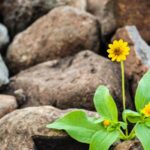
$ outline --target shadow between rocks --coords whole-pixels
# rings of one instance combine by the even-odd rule
[[[35,144],[35,146],[34,150],[88,150],[89,148],[90,147],[86,144],[80,143],[76,141],[69,137],[52,137],[38,136],[34,136],[32,137]]]

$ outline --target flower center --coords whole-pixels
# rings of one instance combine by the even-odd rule
[[[116,48],[115,50],[114,48],[114,54],[116,55],[120,55],[122,52],[120,48]]]

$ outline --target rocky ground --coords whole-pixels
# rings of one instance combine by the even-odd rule
[[[134,108],[134,96],[138,81],[150,67],[150,36],[150,0],[134,0],[130,1],[124,0],[39,0],[0,0],[0,7],[0,94],[0,150],[84,150],[88,150],[88,145],[82,144],[70,138],[65,132],[61,131],[50,130],[45,127],[48,123],[52,122],[67,112],[77,108],[85,109],[89,115],[96,115],[92,100],[96,88],[100,85],[105,85],[109,88],[111,93],[116,101],[120,113],[122,109],[121,96],[121,83],[120,68],[119,64],[111,62],[107,57],[107,44],[116,39],[122,39],[128,42],[131,49],[131,51],[125,63],[127,108]],[[118,150],[143,150],[138,140],[114,144],[111,149]]]

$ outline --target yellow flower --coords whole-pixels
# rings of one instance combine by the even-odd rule
[[[145,106],[141,111],[146,117],[150,117],[150,102],[146,105]]]
[[[110,125],[110,121],[108,120],[104,120],[103,123],[104,126],[106,127]]]
[[[112,61],[115,61],[120,62],[126,60],[126,57],[129,53],[130,49],[127,42],[122,41],[124,40],[118,40],[120,41],[115,40],[112,44],[109,44],[109,49],[106,51],[109,53],[108,57],[111,58]]]

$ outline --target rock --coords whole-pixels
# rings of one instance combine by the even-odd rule
[[[144,1],[138,0],[132,0],[129,5],[128,0],[88,0],[88,5],[87,7],[89,12],[96,16],[101,24],[101,28],[102,38],[105,40],[111,36],[111,35],[117,28],[122,27],[126,25],[133,25],[137,26],[138,29],[143,38],[148,42],[150,42],[150,25],[149,27],[150,21],[150,1],[148,0],[142,0]]]
[[[17,35],[12,43],[9,48],[7,55],[8,63],[13,72],[17,72],[21,70],[41,62],[53,59],[67,56],[72,55],[77,52],[86,49],[90,49],[94,51],[98,51],[99,47],[99,30],[98,26],[97,21],[93,16],[87,13],[71,7],[65,6],[67,7],[61,7],[53,9],[50,13],[41,18],[33,24],[33,25],[23,32]]]
[[[55,149],[66,150],[61,148],[59,148],[60,144],[65,143],[65,139],[68,138],[67,134],[62,131],[55,130],[49,129],[46,128],[46,125],[54,121],[63,115],[67,112],[71,111],[73,110],[60,110],[50,106],[42,106],[40,107],[30,107],[23,109],[13,111],[15,112],[10,113],[2,118],[1,120],[0,118],[0,141],[1,149],[4,150],[9,150],[13,147],[13,150],[29,150],[33,149],[34,145],[32,138],[33,136],[35,141],[39,144],[38,146],[42,145],[38,143],[38,138],[39,140],[42,136],[46,139],[51,143],[53,142],[53,148],[51,144],[51,150],[57,150]],[[72,144],[76,147],[75,148],[71,146],[68,142],[68,147],[65,149],[70,150],[79,150],[76,148],[83,144],[80,144],[72,140]],[[87,112],[90,116],[93,115],[98,115],[95,113],[91,112]],[[60,140],[61,142],[62,143],[57,143],[57,138],[59,142]],[[46,140],[42,140],[43,142]]]
[[[74,108],[79,108],[94,109],[93,104],[93,96],[97,87],[100,85],[105,85],[109,88],[111,93],[118,104],[118,108],[122,109],[121,92],[121,88],[120,65],[113,63],[109,60],[98,55],[90,51],[83,51],[74,56],[71,56],[67,58],[50,61],[37,65],[20,73],[12,78],[9,87],[8,91],[14,91],[22,88],[23,93],[26,95],[27,101],[23,106],[48,105],[52,105],[62,109],[76,107]],[[130,108],[133,104],[130,100],[128,89],[126,92],[127,98],[127,103]]]
[[[8,83],[9,81],[8,77],[9,75],[8,69],[7,68],[0,54],[0,87],[3,85]]]
[[[7,43],[8,45],[9,39],[8,31],[6,27],[0,23],[0,49],[1,51],[2,47],[6,45]]]
[[[1,2],[1,10],[4,10],[1,12],[4,20],[4,22],[9,29],[12,36],[28,27],[31,24],[37,19],[47,13],[54,8],[59,6],[68,5],[75,7],[79,9],[84,10],[86,9],[86,0],[13,0],[9,1],[5,0],[6,1]]]
[[[128,78],[131,82],[132,88],[131,86],[132,91],[132,95],[136,94],[135,93],[136,88],[139,81],[144,74],[150,67],[150,59],[149,61],[150,55],[150,46],[148,46],[146,42],[142,39],[138,31],[135,26],[125,26],[125,27],[118,29],[112,40],[117,39],[123,39],[123,40],[128,42],[131,49],[130,53],[125,62],[125,71]]]
[[[17,108],[17,104],[16,99],[14,96],[6,95],[0,95],[0,118],[7,114],[8,113],[16,109]]]
[[[102,36],[106,36],[111,33],[116,29],[116,21],[115,17],[114,10],[115,1],[113,0],[87,0],[88,3],[87,8],[88,11],[97,17],[101,25],[101,32]]]
[[[115,6],[116,10],[115,11],[116,17],[116,21],[118,26],[131,25],[135,25],[138,29],[142,37],[148,42],[150,42],[150,25],[149,27],[150,21],[150,1],[148,0],[132,0],[129,5],[128,1],[124,0],[117,0]]]
[[[130,141],[125,141],[121,143],[120,143],[113,149],[116,150],[143,150],[143,149],[139,141],[137,140],[134,140]]]

